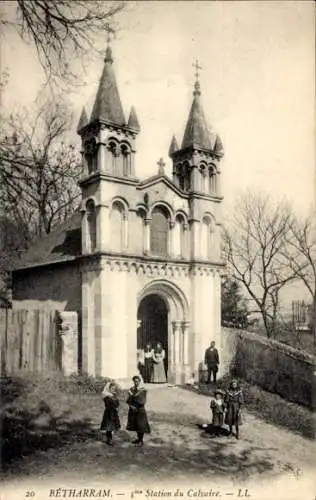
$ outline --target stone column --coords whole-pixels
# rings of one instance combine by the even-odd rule
[[[144,254],[148,254],[150,250],[150,225],[151,219],[147,219],[147,217],[144,222],[145,222],[144,233]]]
[[[181,235],[182,241],[180,242],[181,248],[181,257],[186,259],[187,258],[189,257],[188,253],[188,249],[190,248],[189,236],[188,225],[187,223],[184,223],[183,228],[183,232]]]
[[[127,249],[128,247],[128,218],[127,214],[124,214],[123,217],[123,250]]]
[[[189,354],[189,330],[190,322],[185,320],[182,324],[182,328],[183,340],[182,344],[183,346],[183,371],[184,383],[185,383],[189,380],[191,373],[190,375]]]
[[[180,383],[181,372],[180,357],[180,332],[181,322],[179,321],[174,321],[173,324],[174,349],[174,381],[176,384]]]
[[[175,222],[173,221],[169,221],[169,225],[168,242],[168,247],[167,251],[168,255],[173,256],[175,255],[175,251],[174,232]]]
[[[97,240],[98,250],[105,251],[109,249],[110,235],[110,207],[106,204],[103,203],[99,205],[98,210],[97,236]]]
[[[78,316],[77,312],[64,311],[59,313],[59,330],[58,332],[61,337],[61,342],[62,346],[61,351],[61,360],[62,370],[65,376],[66,375],[78,374]]]

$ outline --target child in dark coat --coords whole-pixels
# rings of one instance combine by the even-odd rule
[[[215,399],[211,401],[210,406],[210,407],[212,411],[212,424],[214,431],[215,436],[219,436],[220,435],[221,427],[223,426],[224,420],[225,403],[224,402],[224,392],[220,390],[216,390],[214,396],[215,394]]]
[[[119,430],[121,426],[119,416],[118,414],[119,402],[117,395],[117,387],[115,382],[110,382],[106,384],[106,385],[102,393],[103,398],[105,407],[101,424],[101,431],[105,431],[106,435],[106,442],[109,446],[113,446],[113,440],[112,435],[113,431]]]
[[[128,431],[135,431],[137,434],[137,439],[133,441],[133,445],[134,444],[141,446],[143,445],[143,439],[144,433],[149,433],[151,432],[147,417],[147,414],[145,408],[147,392],[142,385],[140,376],[136,375],[132,379],[134,384],[132,388],[129,390],[128,395],[127,403],[129,406],[127,428]]]
[[[243,403],[243,395],[238,383],[236,380],[233,380],[230,385],[226,393],[225,398],[225,403],[227,410],[225,420],[225,422],[229,427],[230,434],[232,434],[232,427],[235,426],[236,432],[236,439],[239,439],[239,427],[242,423],[241,414],[240,410]]]

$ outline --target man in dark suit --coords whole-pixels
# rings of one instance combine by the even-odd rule
[[[205,354],[205,358],[204,362],[207,367],[208,373],[208,378],[207,383],[209,384],[211,381],[211,375],[213,375],[213,379],[214,383],[216,383],[217,371],[218,373],[219,357],[218,352],[215,346],[215,342],[213,340],[210,344],[210,347],[206,349]]]

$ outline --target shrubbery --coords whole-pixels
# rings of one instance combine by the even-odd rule
[[[37,449],[46,449],[50,447],[59,446],[74,439],[83,440],[95,432],[92,423],[91,414],[91,396],[100,394],[107,380],[104,378],[96,379],[86,376],[72,376],[67,378],[57,374],[47,375],[24,374],[1,379],[0,387],[1,391],[1,408],[0,412],[1,424],[1,462],[3,466],[14,458],[29,454]]]

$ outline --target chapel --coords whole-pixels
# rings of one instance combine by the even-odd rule
[[[39,241],[26,253],[13,273],[13,300],[56,301],[64,311],[78,311],[80,318],[78,342],[80,370],[92,376],[107,376],[124,381],[135,373],[137,351],[149,343],[161,342],[166,354],[165,363],[168,383],[186,383],[192,375],[196,378],[210,340],[215,340],[220,349],[221,335],[221,314],[220,293],[223,264],[221,260],[221,206],[222,200],[220,163],[224,153],[221,138],[208,125],[202,108],[200,83],[197,76],[194,86],[192,102],[181,143],[172,137],[168,154],[172,162],[172,178],[166,175],[164,161],[158,161],[157,174],[141,181],[137,176],[137,138],[141,132],[141,126],[133,106],[127,120],[124,114],[114,70],[112,49],[107,46],[103,69],[91,115],[83,107],[77,131],[81,139],[84,174],[79,183],[81,190],[81,208],[68,220]]]

